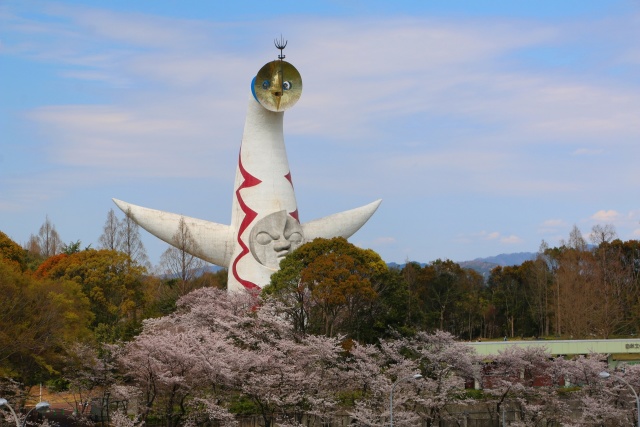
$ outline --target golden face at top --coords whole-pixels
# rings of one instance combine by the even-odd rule
[[[282,60],[275,60],[264,65],[259,71],[256,76],[253,89],[256,98],[263,107],[271,111],[280,112],[292,107],[297,102],[301,95],[302,89],[302,80],[300,74],[292,64]]]

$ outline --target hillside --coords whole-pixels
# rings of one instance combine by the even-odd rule
[[[497,266],[511,266],[520,265],[526,261],[535,259],[537,253],[533,252],[520,252],[518,253],[504,254],[483,258],[477,258],[471,261],[457,262],[462,267],[472,269],[482,274],[486,281],[489,276],[491,270]]]
[[[517,252],[519,253],[501,254],[484,258],[478,258],[468,261],[457,262],[461,267],[475,270],[486,278],[488,278],[491,270],[497,266],[509,266],[520,265],[526,261],[535,259],[537,253],[533,252]],[[391,268],[403,268],[405,264],[398,264],[393,262],[387,264]],[[422,267],[426,265],[426,263],[417,263]]]

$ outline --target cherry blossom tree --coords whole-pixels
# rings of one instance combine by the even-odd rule
[[[163,418],[167,427],[201,425],[208,422],[220,425],[234,425],[237,413],[258,415],[263,426],[300,426],[308,415],[328,424],[339,412],[351,416],[351,425],[378,427],[387,426],[390,416],[390,394],[393,389],[394,426],[435,425],[443,421],[462,423],[465,416],[461,409],[486,407],[494,420],[499,419],[504,408],[509,408],[511,426],[574,425],[630,425],[635,417],[633,397],[621,381],[603,380],[597,375],[607,367],[601,356],[579,357],[572,360],[551,357],[543,348],[512,348],[493,357],[491,363],[479,359],[470,347],[444,332],[418,332],[410,337],[397,336],[372,344],[360,344],[350,339],[304,334],[293,325],[277,299],[262,300],[251,294],[231,294],[212,288],[202,288],[188,294],[178,301],[176,312],[164,317],[145,321],[142,333],[121,348],[119,358],[128,385],[135,385],[143,399],[137,414],[142,422],[153,416]],[[465,381],[480,381],[485,398],[481,403],[466,396]],[[640,368],[630,368],[616,374],[635,386],[640,386]],[[559,391],[565,385],[575,386],[562,393],[561,399]]]
[[[175,327],[164,319],[146,321],[144,331],[132,342],[125,349],[120,361],[127,374],[141,390],[143,397],[143,403],[140,415],[143,422],[152,412],[164,418],[168,427],[176,426],[187,413],[187,400],[197,382],[194,377],[198,372],[199,365],[194,362],[192,347],[194,340],[191,331]]]
[[[581,393],[577,396],[578,408],[580,416],[576,425],[622,426],[635,425],[636,406],[635,398],[624,383],[613,378],[606,380],[602,379],[599,374],[607,369],[606,355],[592,354],[587,356],[579,356],[568,365],[567,379],[572,383],[581,387]],[[630,382],[638,384],[640,377],[640,372],[636,367],[625,372],[616,372],[615,376],[621,377]]]
[[[226,424],[232,419],[228,408],[240,400],[250,403],[254,411],[262,417],[265,426],[271,426],[278,419],[278,425],[294,425],[300,422],[304,413],[311,413],[322,416],[328,414],[337,405],[335,389],[344,383],[341,348],[339,339],[296,334],[285,320],[275,315],[276,309],[268,304],[261,306],[256,298],[247,294],[229,295],[223,291],[202,287],[179,300],[177,313],[165,317],[146,321],[142,333],[122,350],[121,362],[127,373],[143,392],[145,402],[141,417],[142,421],[152,413],[164,417],[168,427],[178,425],[190,411],[189,421],[204,417]]]
[[[66,359],[65,367],[63,371],[63,378],[68,384],[68,390],[59,395],[66,400],[76,414],[81,415],[87,415],[92,399],[106,399],[105,393],[116,383],[115,372],[115,367],[112,353],[106,347],[100,352],[92,346],[85,343],[77,342],[70,347]]]
[[[460,342],[455,341],[454,337],[446,332],[439,331],[432,334],[420,332],[413,337],[400,337],[383,341],[377,346],[356,346],[351,352],[355,360],[351,368],[360,378],[360,391],[363,397],[356,400],[351,415],[363,425],[382,426],[388,424],[390,407],[390,395],[393,387],[393,409],[394,425],[403,426],[413,426],[423,421],[427,425],[437,425],[438,421],[455,418],[445,409],[454,402],[459,407],[471,402],[464,397],[465,379],[477,376],[477,358],[470,347]],[[408,380],[415,374],[420,374],[423,378]]]
[[[493,419],[499,419],[507,408],[516,414],[515,425],[537,426],[555,422],[560,423],[567,422],[570,418],[570,409],[566,402],[560,399],[557,390],[559,386],[564,385],[565,377],[568,369],[566,360],[560,358],[554,359],[545,349],[538,347],[519,348],[511,347],[495,356],[491,362],[485,365],[482,379],[484,392],[490,399],[489,411]]]

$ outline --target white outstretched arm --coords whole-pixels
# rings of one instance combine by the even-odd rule
[[[318,237],[323,238],[343,237],[348,238],[362,227],[378,208],[382,200],[380,199],[367,205],[361,207],[331,215],[302,224],[305,241],[310,241]]]
[[[183,218],[191,233],[196,243],[189,253],[214,264],[227,268],[230,262],[233,249],[233,230],[231,226],[220,224],[176,214],[147,208],[127,203],[121,200],[113,199],[116,205],[126,214],[130,214],[133,220],[145,230],[169,244],[174,245],[173,237],[178,229],[181,217]]]

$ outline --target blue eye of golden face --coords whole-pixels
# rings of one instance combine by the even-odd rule
[[[282,86],[283,88],[283,90],[287,90],[291,89],[292,85],[290,81],[285,81]]]
[[[262,84],[262,88],[266,90],[268,90],[270,87],[270,82],[267,80],[265,80]]]

